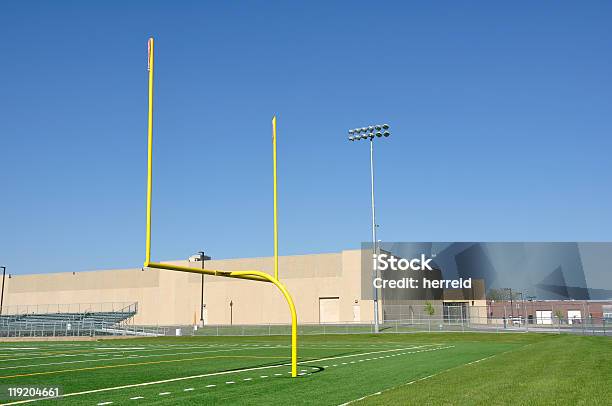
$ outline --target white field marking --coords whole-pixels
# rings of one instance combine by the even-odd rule
[[[16,361],[69,357],[98,357],[107,355],[110,356],[115,356],[116,351],[121,351],[121,349],[117,349],[112,352],[100,353],[97,351],[76,353],[76,354],[65,353],[44,355],[48,353],[43,352],[16,354],[0,354],[0,357],[3,355],[9,355],[14,356],[14,358],[6,359],[0,358],[0,364],[3,362]],[[181,346],[181,349],[211,349],[215,348],[215,351],[225,351],[236,350],[236,348],[227,349],[223,349],[223,346]],[[139,350],[130,350],[124,352],[147,352],[170,351],[176,348],[146,348]],[[307,349],[346,349],[346,346],[336,346],[323,348],[320,346],[303,346],[299,345],[298,348]],[[253,345],[252,346],[238,349],[244,350],[252,348],[257,349],[264,349],[275,348],[262,345],[257,346]],[[363,349],[368,349],[371,347],[351,347],[356,350]],[[282,348],[290,348],[290,345],[283,345]],[[140,355],[123,355],[127,357],[132,356],[136,357]],[[144,356],[154,356],[154,354],[149,355],[141,355]]]
[[[214,384],[210,384],[205,386],[207,387],[205,388],[209,388],[216,387],[216,385]]]
[[[103,402],[96,404],[99,406],[108,405],[114,403],[111,401],[106,401],[108,402]]]
[[[490,358],[492,358],[496,355],[492,355],[492,356],[487,357],[470,362],[465,365],[470,365],[478,363],[486,360]]]
[[[269,376],[265,375],[261,375],[263,376],[260,376],[260,378],[266,378]]]
[[[224,383],[229,384],[235,384],[235,381],[227,381]]]
[[[253,379],[251,378],[244,378],[243,381],[250,381]]]
[[[137,396],[135,397],[131,397],[130,400],[135,400],[141,399],[145,398],[141,396]]]
[[[406,386],[414,384],[421,381],[426,380],[446,372],[463,367],[469,365],[478,363],[492,358],[498,355],[504,353],[500,353],[489,356],[473,361],[453,367],[443,370],[437,372],[433,374],[411,381],[389,388],[383,390],[378,392],[363,396],[363,397],[346,402],[339,405],[340,406],[346,406],[353,403],[363,400],[370,397],[382,394],[384,392],[390,391],[402,386]]]
[[[2,347],[0,344],[0,356],[3,349],[27,350],[37,350],[45,352],[53,351],[57,352],[59,348],[79,348],[95,350],[114,349],[119,350],[132,351],[141,349],[145,351],[157,349],[170,349],[174,347],[192,348],[234,347],[239,345],[248,346],[259,346],[278,347],[282,346],[289,347],[289,345],[285,345],[274,342],[254,342],[247,344],[206,343],[198,344],[193,344],[186,346],[183,344],[147,344],[140,346],[134,346],[134,344],[121,344],[105,345],[103,341],[99,340],[95,342],[96,346],[89,344],[65,343],[55,343],[45,344],[39,347],[20,347],[16,346],[10,347]],[[311,348],[324,347],[331,348],[336,347],[349,348],[381,348],[381,346],[391,345],[397,348],[398,342],[384,342],[375,345],[365,342],[360,342],[349,344],[338,342],[330,344],[310,343],[300,343],[298,347],[305,348]]]
[[[158,351],[171,350],[177,347],[184,348],[218,348],[220,347],[206,344],[191,344],[189,345],[176,345],[168,346],[170,345],[162,346],[158,345],[134,346],[83,346],[79,347],[79,350],[90,351],[90,353],[95,353],[101,350],[123,351],[127,352],[134,351]],[[54,353],[65,351],[76,351],[72,348],[58,348],[38,347],[36,352],[24,352],[24,355],[43,355],[51,352]],[[2,347],[0,344],[0,355],[15,355],[11,353],[2,353],[1,351],[6,348],[24,349],[21,346],[20,348],[14,347]],[[81,352],[83,355],[89,352]]]
[[[119,344],[113,343],[113,345],[108,345],[99,340],[88,344],[66,343],[45,343],[37,347],[25,346],[9,346],[5,347],[0,344],[0,352],[4,349],[40,350],[41,351],[58,351],[58,348],[66,348],[70,349],[75,348],[93,349],[97,348],[101,349],[106,348],[128,349],[133,347],[152,348],[161,348],[182,347],[186,344],[150,344],[148,343],[144,345],[136,346],[132,343],[128,344]],[[228,346],[225,344],[199,343],[201,344],[190,344],[189,347],[201,347],[224,346]],[[263,342],[259,344],[264,344],[268,342]]]
[[[187,388],[183,390],[185,392],[192,391],[195,389],[193,388]]]
[[[360,401],[373,396],[379,395],[383,392],[378,392],[368,395],[364,396],[346,403],[339,405],[340,406],[345,406],[351,403]]]
[[[163,392],[159,393],[159,396],[163,396],[171,394],[171,392]]]
[[[282,374],[276,373],[273,375],[278,376],[282,376]]]
[[[66,353],[45,355],[45,352],[39,353],[17,354],[10,354],[16,356],[25,355],[25,357],[6,359],[0,358],[0,362],[15,361],[35,359],[43,359],[63,357],[85,357],[94,356],[115,355],[117,351],[116,350],[112,352],[100,353],[98,351],[84,352],[76,354],[70,354]],[[160,348],[157,349],[131,350],[126,352],[138,351],[153,352],[175,350],[175,348]],[[198,346],[185,346],[180,349],[207,349],[212,347]],[[214,349],[214,351],[226,351],[235,350],[235,348],[230,349]],[[261,347],[253,347],[257,349]],[[290,346],[286,347],[290,349]],[[38,355],[36,356],[30,356],[32,355]]]
[[[290,366],[290,363],[267,366],[246,368],[236,370],[216,372],[204,374],[183,377],[173,378],[163,380],[103,388],[64,394],[51,398],[42,398],[30,399],[6,403],[4,405],[22,404],[35,402],[43,400],[63,398],[95,393],[99,393],[117,390],[154,385],[158,384],[188,380],[207,377],[228,375],[238,373]],[[346,355],[316,359],[300,362],[301,364],[325,361],[336,359],[361,356],[394,351],[402,351],[434,345],[432,344],[414,347],[393,349],[369,352],[367,353],[359,353]],[[282,374],[274,374],[277,376],[282,376]]]
[[[65,361],[49,363],[22,365],[0,367],[0,370],[27,368],[45,366],[60,365],[80,363],[98,362],[101,361],[116,360],[116,357],[124,357],[120,354],[111,356],[111,358],[101,358],[69,361]],[[132,355],[125,357],[133,359],[140,358],[149,358],[182,355],[186,355],[203,354],[225,352],[233,352],[246,349],[220,349],[218,350],[214,350],[198,351],[178,353],[155,354],[141,355]],[[267,349],[264,347],[253,347],[252,349]],[[99,354],[98,357],[104,357],[104,354]]]

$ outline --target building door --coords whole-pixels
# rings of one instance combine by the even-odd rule
[[[568,310],[567,319],[568,317],[568,324],[580,324],[581,322],[581,311],[579,310]]]
[[[207,325],[208,323],[208,318],[206,305],[205,304],[202,310],[202,323],[203,325]]]
[[[540,324],[551,325],[552,323],[552,311],[545,311],[537,310],[536,313],[536,324]]]
[[[355,322],[359,322],[361,321],[360,312],[360,305],[358,304],[354,304],[353,307],[353,321]]]
[[[340,321],[339,313],[340,315],[339,306],[339,297],[320,297],[319,300],[319,323],[336,323]]]

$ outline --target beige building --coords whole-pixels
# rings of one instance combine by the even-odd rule
[[[152,269],[122,269],[70,273],[19,275],[6,279],[3,314],[41,311],[66,310],[65,304],[75,304],[70,308],[75,310],[80,302],[85,310],[89,303],[98,303],[138,302],[138,312],[133,322],[138,325],[170,325],[200,323],[201,307],[202,275]],[[279,258],[279,276],[291,294],[295,302],[300,323],[351,321],[369,321],[373,319],[372,301],[360,300],[360,250],[351,250],[338,253],[308,255],[284,256]],[[205,324],[229,324],[231,317],[234,324],[277,323],[290,323],[290,314],[285,299],[274,285],[267,283],[204,275],[204,306],[203,316]],[[259,270],[273,274],[273,257],[240,259],[210,260],[204,264],[207,269],[230,270]],[[202,267],[200,262],[189,262],[185,260],[169,262],[177,265]]]
[[[20,275],[6,279],[3,314],[88,310],[91,303],[101,306],[103,302],[116,307],[119,302],[138,303],[138,311],[133,321],[135,325],[180,325],[199,324],[202,316],[204,324],[241,324],[290,323],[290,314],[285,299],[274,285],[268,283],[204,275],[203,280],[204,311],[201,311],[202,289],[202,275],[182,272],[139,268],[68,273]],[[300,323],[371,322],[373,318],[373,301],[361,299],[361,250],[346,250],[338,253],[287,256],[279,257],[279,277],[294,299]],[[227,271],[242,270],[259,270],[273,274],[273,257],[239,259],[209,260],[204,263],[205,268]],[[198,268],[202,263],[185,261],[168,262],[173,264]],[[478,302],[465,305],[482,305]]]

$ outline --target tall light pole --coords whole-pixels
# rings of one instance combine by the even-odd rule
[[[390,137],[389,125],[384,124],[348,130],[349,135],[348,140],[352,142],[362,140],[370,140],[370,164],[371,186],[372,232],[373,267],[372,274],[373,295],[374,313],[374,332],[379,333],[378,291],[375,287],[374,282],[378,275],[377,263],[378,247],[376,232],[377,226],[375,216],[375,204],[374,181],[374,162],[373,143],[375,138]]]

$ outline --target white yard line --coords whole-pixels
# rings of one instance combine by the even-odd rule
[[[46,359],[60,357],[101,357],[106,356],[130,358],[134,359],[139,358],[148,358],[181,355],[188,355],[235,351],[253,349],[269,349],[274,348],[269,346],[250,346],[243,348],[213,349],[205,351],[200,351],[177,353],[127,355],[123,354],[103,353],[63,354],[46,356],[8,359],[0,359],[0,363],[10,361],[19,361],[37,359]],[[82,360],[66,361],[47,363],[19,365],[15,365],[0,367],[0,370],[6,370],[24,368],[29,368],[43,366],[61,365],[83,363],[104,361],[116,359],[117,358],[90,358]],[[305,347],[304,349],[345,349],[345,347],[328,347],[324,348],[318,347]],[[358,347],[353,349],[367,349],[371,347]],[[279,348],[291,348],[287,345]],[[200,347],[186,347],[187,349]],[[164,350],[174,350],[174,348]],[[159,350],[150,350],[153,351],[161,351]],[[202,347],[203,348],[211,348],[209,347]],[[276,346],[275,349],[280,347]]]
[[[176,345],[151,345],[149,344],[137,346],[121,346],[117,345],[109,346],[100,345],[96,346],[81,346],[80,349],[66,348],[62,349],[54,348],[38,348],[39,351],[25,352],[21,354],[16,354],[13,352],[9,352],[3,353],[2,350],[7,347],[2,347],[0,343],[0,356],[8,355],[15,356],[22,355],[26,356],[37,355],[43,355],[47,354],[47,356],[58,355],[75,355],[67,351],[76,351],[85,350],[76,355],[87,354],[98,354],[102,351],[106,350],[115,352],[120,351],[126,352],[141,351],[167,351],[175,349],[177,347],[191,349],[193,349],[228,347],[230,345],[198,344]],[[58,354],[62,352],[63,351],[66,353]]]
[[[19,354],[11,353],[0,354],[0,363],[6,362],[67,357],[89,357],[109,355],[115,356],[116,352],[122,352],[128,354],[134,352],[149,352],[170,351],[178,347],[182,349],[223,349],[224,347],[232,350],[236,350],[236,345],[213,345],[193,345],[181,346],[175,345],[163,347],[158,345],[147,347],[126,347],[126,349],[119,347],[108,347],[114,352],[100,352],[105,347],[93,347],[89,352],[49,354],[49,352],[58,352],[54,349],[48,352],[36,352]],[[311,345],[298,345],[298,349],[343,349],[350,348],[356,350],[373,348],[370,346],[361,346],[343,345],[324,346],[319,344],[315,346]],[[290,345],[276,345],[272,346],[268,344],[250,344],[238,349],[261,348],[290,348]],[[7,356],[11,356],[14,358],[1,358],[3,355]]]
[[[126,385],[69,393],[52,398],[46,398],[30,399],[6,403],[4,405],[9,405],[30,403],[50,399],[55,399],[78,396],[88,394],[99,393],[132,388],[148,386],[165,383],[176,382],[207,377],[228,375],[238,373],[268,369],[284,367],[290,366],[290,364],[281,364],[277,365],[246,368],[237,370],[217,372],[162,380]],[[345,355],[341,356],[321,358],[317,359],[300,362],[302,364],[338,359],[368,355],[415,349],[435,345],[433,344],[412,347],[392,349]]]
[[[351,354],[340,356],[321,358],[314,360],[305,361],[299,363],[301,364],[331,360],[366,355],[377,354],[391,352],[409,350],[421,348],[435,345],[434,344],[430,344],[428,345],[424,345],[412,347],[392,349],[386,350],[369,352],[365,353]]]
[[[249,347],[251,348],[228,349],[224,349],[205,351],[200,351],[177,353],[156,354],[142,355],[134,355],[124,356],[120,354],[114,355],[113,358],[100,358],[81,360],[37,364],[9,366],[5,367],[0,367],[0,370],[16,369],[23,368],[28,368],[44,366],[63,365],[67,364],[84,363],[117,360],[117,357],[121,357],[132,360],[142,358],[167,357],[179,355],[185,355],[204,354],[224,352],[232,352],[250,349],[270,349],[267,347]],[[99,356],[103,356],[101,353]]]
[[[18,354],[9,354],[14,356],[27,355],[23,357],[4,359],[0,357],[0,362],[16,361],[36,359],[43,359],[65,357],[81,357],[107,355],[113,355],[120,351],[125,353],[138,352],[148,352],[171,351],[177,348],[144,348],[146,349],[132,350],[123,350],[115,349],[111,352],[103,352],[97,351],[74,353],[47,354],[46,352]],[[210,346],[182,346],[181,349],[217,349],[218,345],[214,347]],[[231,350],[236,350],[236,348],[232,348]],[[32,355],[38,355],[36,356],[30,356]]]

